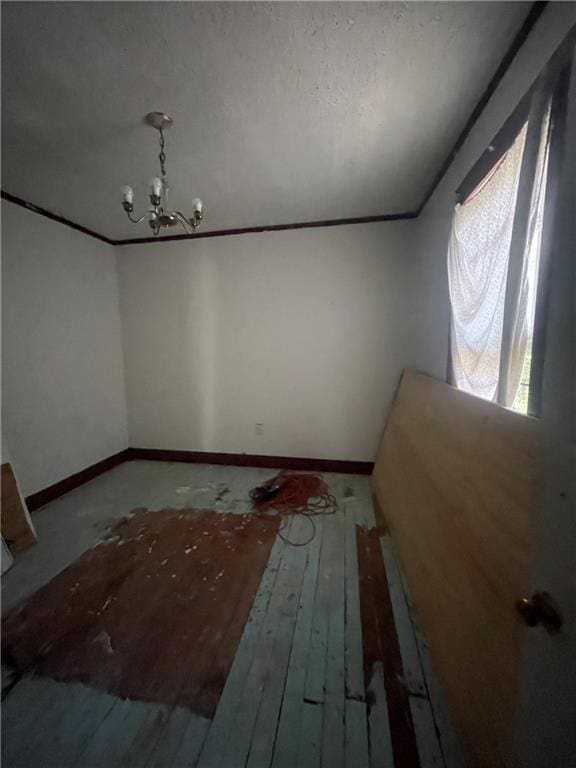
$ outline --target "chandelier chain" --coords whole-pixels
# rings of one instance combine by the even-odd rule
[[[164,136],[162,128],[159,129],[160,139],[160,144],[161,150],[159,154],[159,157],[161,169],[161,177],[163,182],[166,183],[167,179],[165,166],[166,156],[164,149],[165,149],[165,143]]]

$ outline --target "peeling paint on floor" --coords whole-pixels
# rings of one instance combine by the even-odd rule
[[[84,682],[121,697],[188,707],[205,718],[213,715],[278,528],[278,522],[250,515],[239,516],[206,510],[167,510],[157,511],[141,510],[116,522],[109,534],[116,539],[116,547],[104,542],[91,549],[22,604],[10,612],[4,620],[2,648],[18,672],[34,672],[62,682]]]

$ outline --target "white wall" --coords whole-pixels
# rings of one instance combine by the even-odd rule
[[[416,222],[418,245],[417,252],[418,268],[412,294],[414,307],[412,335],[415,342],[415,362],[421,370],[440,378],[446,377],[448,348],[449,304],[446,256],[456,190],[477,160],[539,74],[576,20],[576,3],[556,2],[549,4],[511,65],[431,199]]]
[[[118,248],[130,437],[131,446],[358,460],[372,460],[382,430],[386,411],[403,367],[410,362],[406,331],[411,309],[406,299],[411,273],[411,221],[276,232]],[[256,435],[255,423],[263,423],[263,435]]]
[[[24,495],[35,492],[127,447],[126,413],[117,282],[116,257],[112,247],[15,205],[2,201],[2,434]]]

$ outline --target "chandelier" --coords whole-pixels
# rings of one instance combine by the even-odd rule
[[[164,113],[158,112],[151,112],[144,117],[144,122],[158,131],[160,146],[159,160],[160,164],[160,177],[153,177],[150,182],[150,193],[149,197],[151,206],[140,218],[133,218],[133,201],[134,195],[132,187],[126,185],[121,188],[122,196],[122,205],[130,221],[135,224],[141,223],[144,219],[148,218],[148,222],[155,235],[159,234],[161,227],[172,227],[180,224],[188,234],[193,234],[202,221],[204,213],[204,207],[202,201],[196,197],[192,202],[193,216],[187,219],[180,211],[170,211],[168,207],[168,196],[169,188],[165,165],[166,160],[164,130],[171,127],[173,119]]]

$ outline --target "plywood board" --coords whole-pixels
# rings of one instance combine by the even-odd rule
[[[7,462],[1,465],[1,533],[13,555],[32,546],[36,540],[36,536],[21,498],[11,464]]]
[[[2,575],[6,572],[12,567],[14,560],[12,555],[3,537],[1,539],[0,561],[1,565],[1,573]]]
[[[469,755],[470,764],[478,768],[499,768],[508,764],[522,627],[515,613],[515,601],[526,587],[539,480],[537,422],[455,389],[428,376],[405,371],[378,453],[373,474],[374,495],[399,553],[404,572],[436,666]]]

